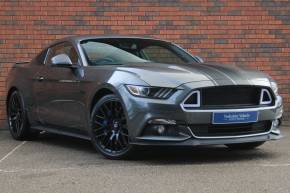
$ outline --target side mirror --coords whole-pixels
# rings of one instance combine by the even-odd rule
[[[73,66],[72,62],[68,55],[64,54],[60,54],[58,55],[57,55],[52,58],[51,59],[51,63],[56,66],[61,67],[69,67],[69,68]]]

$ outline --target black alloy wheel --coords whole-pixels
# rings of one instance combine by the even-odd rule
[[[7,111],[8,123],[10,132],[13,138],[17,140],[28,140],[33,139],[38,136],[39,132],[37,131],[33,131],[30,129],[25,110],[24,106],[24,102],[21,94],[19,91],[15,90],[10,95],[8,100]]]
[[[104,97],[94,106],[91,117],[92,129],[92,141],[96,149],[102,153],[105,156],[111,159],[119,159],[126,158],[132,150],[132,145],[129,144],[129,133],[127,127],[127,122],[125,114],[121,103],[117,96],[113,95],[108,95]]]

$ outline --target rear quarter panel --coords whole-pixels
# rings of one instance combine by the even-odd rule
[[[33,68],[32,70],[32,66],[31,63],[23,63],[19,64],[15,64],[12,68],[8,75],[7,80],[7,98],[10,90],[11,92],[11,89],[15,88],[20,91],[24,99],[25,103],[25,107],[29,115],[30,113],[31,107],[33,103],[32,94],[32,82],[34,73],[35,73]]]

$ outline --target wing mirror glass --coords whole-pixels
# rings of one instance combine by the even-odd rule
[[[71,60],[68,55],[64,54],[60,54],[58,55],[57,55],[53,57],[52,56],[51,62],[54,66],[61,67],[66,67],[70,68],[76,65],[73,65]]]

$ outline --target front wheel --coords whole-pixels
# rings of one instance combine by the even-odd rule
[[[106,157],[110,159],[120,159],[127,158],[133,150],[133,146],[129,142],[129,133],[127,127],[127,122],[123,107],[119,98],[115,95],[111,94],[103,97],[96,103],[92,111],[91,118],[91,127],[92,129],[91,134],[92,142],[95,148],[102,154]]]
[[[251,143],[247,143],[233,144],[227,144],[226,146],[231,149],[238,150],[249,150],[254,149],[260,146],[266,142],[249,142]]]

